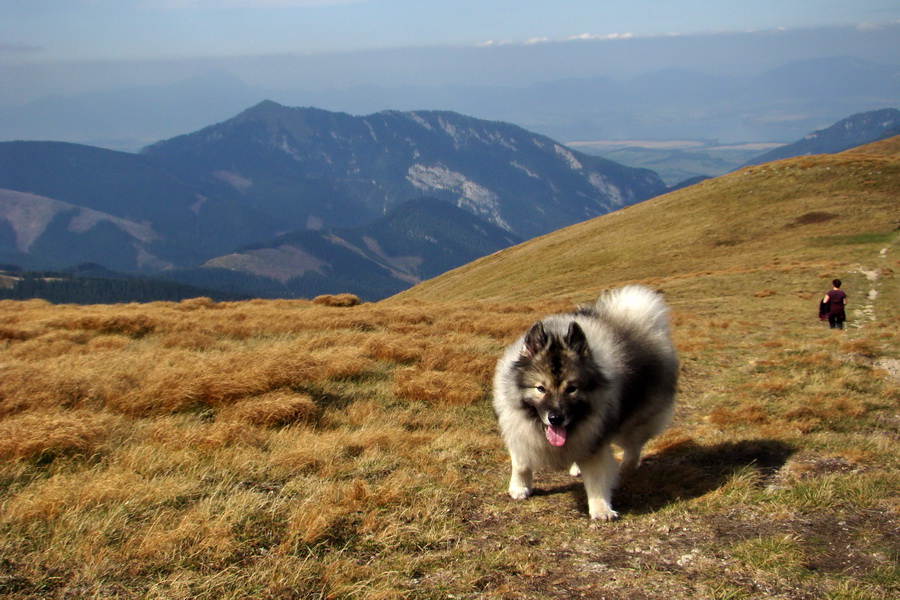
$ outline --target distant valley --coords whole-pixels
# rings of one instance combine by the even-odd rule
[[[715,177],[731,172],[763,153],[785,145],[780,143],[751,143],[724,145],[714,141],[678,140],[597,140],[570,142],[569,146],[585,153],[600,156],[628,166],[652,169],[669,185],[673,186],[698,177]]]
[[[853,115],[825,128],[808,133],[794,143],[751,143],[724,145],[717,142],[659,140],[609,141],[582,141],[568,144],[573,148],[630,166],[650,169],[658,173],[669,186],[676,186],[688,180],[723,175],[744,166],[802,155],[835,153],[900,133],[900,109],[888,108]]]

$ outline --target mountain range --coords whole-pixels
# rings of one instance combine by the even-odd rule
[[[506,123],[485,121],[454,113],[433,111],[402,112],[388,111],[362,117],[310,108],[288,108],[268,100],[223,123],[149,146],[142,153],[189,183],[222,196],[240,200],[241,205],[275,220],[282,230],[361,225],[372,221],[405,200],[426,195],[449,201],[521,237],[533,237],[665,192],[666,186],[653,171],[628,168],[608,160],[577,153],[552,140]]]
[[[546,137],[506,123],[484,121],[449,112],[384,112],[361,117],[309,108],[288,108],[267,100],[220,124],[154,144],[137,155],[60,142],[0,142],[0,260],[31,268],[59,267],[87,261],[124,271],[154,274],[255,295],[308,295],[353,290],[368,299],[381,297],[505,246],[653,197],[668,189],[656,174],[576,152]]]

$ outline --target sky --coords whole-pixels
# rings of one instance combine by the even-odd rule
[[[263,99],[361,114],[387,109],[449,109],[484,118],[507,120],[551,135],[568,135],[595,122],[563,102],[552,107],[542,95],[570,87],[558,82],[604,79],[627,82],[675,69],[698,75],[747,81],[790,63],[847,56],[873,66],[871,72],[900,65],[900,2],[896,0],[531,0],[0,0],[0,139],[58,139],[132,147],[225,119]],[[827,110],[750,116],[731,106],[722,118],[718,108],[689,103],[688,113],[672,112],[674,99],[660,93],[655,110],[628,117],[611,115],[603,121],[636,119],[654,122],[728,121],[728,136],[768,140],[769,130],[745,132],[744,122],[791,118],[798,130],[779,133],[780,139],[847,116],[846,111],[897,105],[897,90],[887,92],[859,92],[850,104],[833,100]],[[693,96],[708,99],[718,91],[693,89]],[[585,90],[590,115],[601,109]],[[726,137],[717,130],[694,137]],[[139,116],[148,124],[138,131]]]
[[[900,22],[900,2],[893,0],[727,0],[469,0],[0,0],[0,64],[15,65],[72,61],[116,61],[255,56],[285,54],[314,55],[418,47],[477,47],[607,39],[614,40],[653,37],[785,30],[833,26],[875,28]]]

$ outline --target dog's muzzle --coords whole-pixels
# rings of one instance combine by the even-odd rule
[[[545,429],[545,434],[549,443],[555,447],[560,447],[566,444],[567,431],[566,426],[567,418],[563,413],[550,412],[547,416],[548,424]]]

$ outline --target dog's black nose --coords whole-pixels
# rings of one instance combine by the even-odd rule
[[[560,426],[564,424],[565,420],[565,416],[561,414],[557,413],[550,413],[548,416],[548,420],[551,425],[556,426]]]

